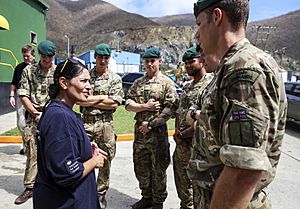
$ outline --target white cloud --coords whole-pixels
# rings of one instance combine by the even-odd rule
[[[140,14],[147,17],[155,17],[169,15],[187,13],[192,13],[193,11],[193,5],[196,0],[158,0],[154,1],[148,0],[106,0],[106,2],[108,2],[120,8],[129,12]]]

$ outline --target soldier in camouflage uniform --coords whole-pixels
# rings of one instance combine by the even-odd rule
[[[198,104],[199,97],[203,90],[212,79],[212,75],[206,73],[203,57],[197,50],[196,47],[190,47],[184,54],[182,59],[185,64],[186,71],[188,75],[193,77],[193,80],[189,82],[183,87],[183,91],[180,96],[179,103],[179,107],[177,111],[176,118],[176,127],[175,131],[174,138],[176,142],[176,147],[173,156],[173,165],[175,181],[178,196],[181,200],[180,207],[182,209],[193,209],[193,194],[192,183],[187,174],[187,166],[190,158],[192,141],[194,131],[194,127],[188,124],[186,120],[187,113],[190,107]]]
[[[124,95],[122,88],[122,82],[120,77],[109,69],[108,70],[108,65],[111,53],[110,47],[106,44],[98,44],[95,49],[96,66],[89,72],[91,77],[90,82],[94,94],[88,98],[88,102],[79,104],[82,106],[81,111],[83,114],[84,127],[91,141],[96,142],[99,148],[100,148],[108,153],[108,155],[103,168],[99,169],[97,180],[97,187],[101,208],[106,208],[106,201],[105,196],[109,186],[109,181],[111,162],[115,156],[116,148],[116,138],[114,131],[113,113],[121,103]]]
[[[39,63],[28,66],[24,69],[22,75],[19,88],[17,92],[20,99],[22,103],[26,110],[25,116],[26,122],[26,126],[24,130],[25,146],[27,160],[26,161],[26,166],[25,170],[24,181],[25,191],[15,200],[15,204],[21,204],[28,200],[32,195],[32,190],[35,182],[35,178],[37,173],[36,149],[35,136],[36,132],[37,124],[42,114],[42,110],[45,104],[49,100],[48,91],[48,86],[53,83],[53,76],[56,66],[52,63],[54,56],[56,52],[56,48],[54,44],[50,41],[45,40],[41,42],[38,46],[38,51],[40,58]]]
[[[198,187],[201,195],[197,198],[198,203],[195,208],[206,209],[210,208],[219,209],[245,208],[252,209],[268,209],[272,207],[264,190],[274,178],[280,155],[280,149],[284,133],[287,102],[282,79],[279,73],[279,68],[273,58],[249,43],[245,36],[245,28],[249,14],[249,5],[248,0],[198,0],[194,7],[194,11],[198,28],[196,36],[205,54],[214,54],[221,60],[216,70],[216,75],[201,96],[201,113],[196,126],[195,133],[198,140],[193,149],[188,169],[188,174]]]
[[[170,155],[167,128],[166,121],[174,114],[177,102],[177,95],[173,81],[161,73],[159,67],[162,62],[159,49],[155,48],[150,48],[143,55],[145,65],[147,72],[145,76],[135,81],[129,90],[125,106],[128,111],[136,112],[135,119],[135,137],[133,145],[133,158],[135,174],[139,182],[139,186],[142,191],[142,199],[132,206],[133,209],[141,209],[151,207],[154,209],[159,209],[163,208],[163,203],[167,197],[166,182],[167,181],[166,170],[170,162]]]

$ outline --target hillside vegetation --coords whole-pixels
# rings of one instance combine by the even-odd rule
[[[140,15],[127,12],[109,3],[99,0],[81,0],[77,1],[63,0],[48,0],[50,8],[47,14],[47,38],[55,42],[58,47],[58,53],[61,57],[66,55],[67,39],[63,36],[67,35],[70,39],[70,44],[75,46],[75,54],[77,55],[94,48],[98,43],[105,42],[118,49],[141,53],[150,46],[160,47],[163,51],[163,55],[166,63],[178,63],[184,50],[194,43],[195,43],[194,36],[196,28],[193,14],[185,14],[161,17],[159,18],[147,18]],[[274,54],[281,63],[291,65],[292,62],[299,64],[300,58],[300,21],[300,10],[277,17],[260,21],[250,22],[247,27],[247,38],[259,47]],[[269,31],[264,28],[271,27]]]

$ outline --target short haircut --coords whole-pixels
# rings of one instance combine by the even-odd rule
[[[35,55],[35,51],[33,47],[30,45],[27,44],[23,46],[21,50],[22,53],[26,53],[31,52],[31,55],[35,56],[33,55]]]
[[[231,24],[234,30],[238,30],[238,29],[241,25],[245,28],[246,28],[248,19],[249,17],[249,1],[247,0],[222,0],[205,10],[205,12],[208,16],[209,23],[212,19],[213,10],[216,8],[220,8],[221,9],[225,12],[228,17],[229,21]]]

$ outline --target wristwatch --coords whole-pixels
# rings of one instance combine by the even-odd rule
[[[152,130],[153,127],[150,125],[150,121],[147,126],[148,130]]]
[[[197,110],[196,109],[192,109],[190,113],[191,118],[195,120],[196,121],[197,120],[196,116],[196,112]]]

